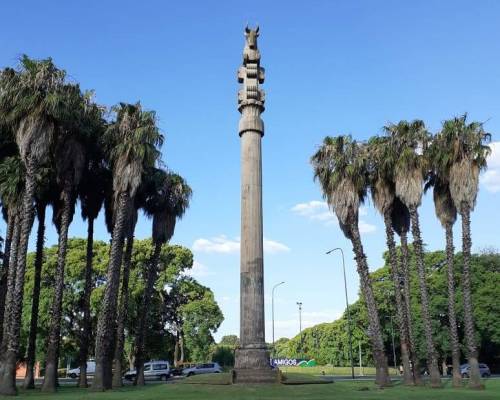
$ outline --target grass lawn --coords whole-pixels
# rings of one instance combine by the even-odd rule
[[[57,394],[43,394],[38,391],[28,392],[21,391],[18,399],[63,400],[111,400],[116,399],[127,400],[162,400],[166,399],[179,400],[255,400],[279,399],[324,400],[328,399],[343,400],[357,399],[362,400],[477,400],[500,400],[500,380],[486,380],[486,391],[475,391],[467,389],[451,389],[448,381],[444,389],[432,389],[423,387],[415,388],[409,388],[403,387],[398,384],[391,388],[382,390],[378,389],[370,382],[339,382],[331,384],[317,385],[301,385],[293,386],[283,385],[243,386],[223,385],[229,378],[227,374],[221,374],[217,378],[216,384],[200,384],[203,379],[198,377],[189,378],[182,383],[174,384],[151,384],[143,388],[128,387],[103,393],[94,393],[87,390],[67,387],[62,387]]]

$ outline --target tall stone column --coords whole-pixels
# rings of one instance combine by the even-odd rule
[[[258,86],[264,82],[264,70],[260,65],[260,55],[257,45],[257,38],[259,34],[259,28],[252,30],[247,27],[245,31],[246,43],[243,54],[243,63],[238,72],[238,82],[243,84],[238,94],[238,109],[242,115],[239,124],[239,134],[241,138],[241,239],[240,262],[241,277],[240,284],[240,346],[236,351],[235,368],[233,376],[235,383],[277,383],[278,373],[270,368],[269,355],[265,341],[264,288],[263,261],[263,224],[262,201],[262,168],[261,141],[264,134],[264,125],[260,115],[264,110],[265,94]]]

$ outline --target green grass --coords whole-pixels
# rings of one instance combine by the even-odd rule
[[[486,391],[475,391],[467,389],[453,389],[449,387],[449,381],[444,389],[432,389],[424,387],[412,388],[403,387],[396,383],[394,387],[382,390],[378,389],[370,382],[337,382],[333,384],[321,385],[301,385],[297,386],[277,385],[266,385],[260,386],[250,385],[190,384],[187,379],[183,384],[152,384],[142,388],[127,387],[122,389],[101,393],[95,393],[88,390],[66,387],[61,388],[57,394],[42,394],[38,390],[31,392],[20,392],[19,399],[46,400],[139,400],[240,400],[288,400],[292,399],[313,400],[324,400],[328,399],[343,400],[459,400],[498,400],[500,396],[500,380],[486,380]],[[220,374],[215,380],[227,379],[227,374]],[[200,383],[200,377],[193,377],[193,384],[196,380]]]

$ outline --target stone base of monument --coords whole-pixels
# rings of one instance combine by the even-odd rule
[[[232,372],[232,384],[272,384],[281,383],[281,377],[278,369],[274,370],[270,368],[266,369],[234,369]]]
[[[269,363],[270,360],[268,351],[264,348],[240,348],[235,350],[235,367],[232,373],[232,384],[262,384],[281,383],[281,375],[278,369],[272,369]]]

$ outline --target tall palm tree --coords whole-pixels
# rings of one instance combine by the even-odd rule
[[[93,266],[93,249],[94,223],[103,205],[105,196],[111,185],[111,173],[104,163],[103,156],[99,143],[105,124],[102,118],[102,110],[85,96],[84,100],[87,105],[85,124],[89,130],[86,147],[87,151],[87,158],[78,190],[78,195],[80,200],[82,219],[87,222],[87,232],[85,278],[84,289],[82,295],[82,301],[83,315],[82,328],[80,336],[79,361],[80,373],[78,387],[87,387],[87,361],[89,353],[89,346],[92,335],[91,313],[90,304],[93,282],[92,270]]]
[[[129,285],[129,278],[131,266],[135,227],[137,222],[138,214],[138,209],[136,205],[130,205],[128,211],[129,217],[126,232],[126,245],[123,260],[121,289],[119,303],[117,321],[116,337],[113,361],[114,372],[113,377],[113,387],[120,387],[123,385],[122,378],[122,363],[124,351],[125,337],[125,325],[127,321],[128,313]]]
[[[98,320],[96,339],[96,369],[92,387],[96,390],[103,390],[112,388],[112,367],[113,351],[112,340],[117,307],[120,276],[128,203],[133,200],[141,182],[142,174],[145,168],[153,167],[159,156],[158,146],[162,143],[163,139],[156,124],[155,112],[143,110],[140,104],[121,104],[115,108],[116,120],[106,129],[105,142],[107,149],[107,156],[112,167],[115,214],[110,257],[107,274],[107,279],[101,311]]]
[[[408,209],[401,201],[398,197],[395,197],[391,213],[392,229],[397,233],[400,238],[401,253],[399,261],[404,304],[403,311],[407,329],[409,347],[412,366],[411,370],[414,382],[417,386],[422,384],[420,372],[419,362],[416,350],[415,339],[413,332],[413,327],[411,307],[411,298],[410,279],[409,262],[410,254],[408,246],[407,236],[410,229],[410,217]]]
[[[14,132],[20,155],[26,170],[25,188],[22,203],[21,214],[20,237],[17,254],[16,277],[16,282],[12,300],[12,318],[10,324],[9,340],[4,358],[4,371],[0,384],[0,393],[9,395],[16,394],[15,377],[16,363],[18,358],[23,295],[28,243],[34,211],[34,202],[36,185],[35,176],[38,167],[47,161],[56,133],[56,126],[58,122],[67,118],[71,118],[71,110],[66,109],[66,102],[58,100],[64,97],[63,91],[65,72],[56,68],[51,59],[36,61],[23,56],[20,61],[20,66],[17,71],[10,68],[4,69],[0,81],[0,112]]]
[[[5,306],[5,301],[7,289],[7,280],[9,265],[10,251],[14,227],[14,222],[15,216],[11,216],[9,224],[9,215],[11,215],[14,208],[9,212],[8,204],[2,203],[2,193],[0,193],[0,202],[2,205],[2,214],[7,226],[4,241],[4,247],[2,269],[0,272],[0,344],[3,339],[3,325]],[[0,163],[6,161],[8,157],[14,156],[18,153],[16,145],[13,140],[12,133],[4,123],[3,119],[0,115]],[[9,177],[8,175],[4,175],[4,179]],[[7,188],[10,186],[7,183]]]
[[[54,214],[55,222],[58,232],[58,249],[57,264],[55,273],[54,294],[51,311],[51,316],[44,379],[42,387],[42,391],[52,392],[56,390],[59,353],[60,337],[64,283],[64,274],[66,259],[68,232],[74,214],[76,199],[76,191],[83,171],[85,160],[85,147],[72,135],[61,141],[56,151],[57,157],[56,161],[57,179],[61,190],[60,199],[60,209],[56,209]]]
[[[38,327],[38,317],[41,283],[41,276],[44,254],[45,232],[45,219],[46,209],[49,203],[52,199],[52,194],[54,191],[54,184],[51,175],[51,170],[44,168],[41,172],[41,180],[37,186],[36,199],[36,214],[38,222],[36,245],[36,252],[34,266],[34,271],[31,312],[30,324],[26,360],[26,372],[23,385],[25,389],[35,389],[35,370],[36,342]]]
[[[462,387],[462,379],[460,371],[460,346],[458,334],[455,305],[454,249],[453,238],[453,227],[457,218],[457,211],[450,193],[449,180],[444,171],[440,170],[440,165],[443,152],[447,152],[446,144],[443,140],[444,136],[439,132],[434,138],[428,152],[432,167],[432,171],[426,189],[433,187],[433,197],[436,215],[445,231],[446,245],[447,273],[448,297],[448,315],[450,334],[450,338],[452,361],[453,368],[452,372],[453,376],[452,382],[454,387]]]
[[[370,181],[370,189],[374,205],[382,216],[384,220],[388,253],[389,266],[394,285],[394,295],[396,303],[396,311],[398,323],[400,331],[400,342],[401,356],[403,368],[403,380],[406,385],[412,385],[415,383],[411,372],[410,361],[410,356],[411,350],[408,335],[407,319],[405,318],[404,303],[402,295],[401,278],[401,272],[399,268],[397,257],[396,244],[394,238],[394,231],[392,227],[392,218],[393,206],[395,199],[395,187],[393,174],[394,168],[394,162],[390,154],[387,137],[375,137],[370,139],[368,146]]]
[[[5,354],[9,338],[10,322],[12,318],[12,298],[14,294],[16,275],[17,250],[19,241],[20,229],[20,221],[19,210],[24,191],[24,183],[25,177],[24,168],[20,159],[18,156],[12,156],[4,159],[0,166],[0,196],[3,206],[7,210],[9,225],[12,232],[8,251],[4,252],[8,254],[8,259],[4,258],[5,278],[4,311],[5,318],[0,328],[2,340],[0,347],[1,354]],[[4,373],[4,360],[2,359],[0,370],[0,376]]]
[[[449,187],[451,198],[462,219],[462,251],[464,262],[462,280],[466,352],[470,368],[470,376],[469,387],[476,388],[483,388],[479,368],[477,346],[475,340],[475,333],[471,292],[470,262],[471,256],[470,214],[475,206],[478,190],[479,172],[487,167],[487,158],[491,150],[486,143],[491,139],[491,135],[485,131],[482,123],[476,122],[467,122],[467,114],[444,122],[440,135],[440,140],[443,144],[442,149],[442,157],[438,160],[437,167],[443,176],[449,176]]]
[[[147,197],[144,203],[144,210],[147,215],[153,218],[152,229],[152,237],[154,248],[146,273],[145,280],[146,282],[141,303],[134,346],[136,375],[134,385],[144,385],[144,359],[145,351],[144,346],[150,311],[150,304],[154,289],[154,285],[157,278],[158,264],[162,246],[170,240],[174,233],[177,219],[181,219],[189,205],[192,193],[191,189],[182,177],[176,174],[157,169],[151,176],[153,190],[150,191],[151,195]]]
[[[390,385],[388,370],[387,358],[384,352],[384,346],[378,311],[375,300],[367,262],[363,248],[358,225],[359,206],[365,199],[367,194],[368,180],[366,153],[365,147],[354,140],[349,136],[340,136],[336,137],[325,137],[322,145],[312,157],[311,162],[313,166],[315,179],[319,181],[324,197],[337,216],[340,227],[346,237],[351,241],[359,275],[361,289],[368,309],[369,327],[369,335],[372,346],[373,356],[376,368],[376,383],[381,386],[386,386]]]
[[[384,128],[390,139],[390,148],[396,160],[395,167],[395,186],[396,194],[408,208],[410,215],[414,249],[419,280],[422,313],[427,353],[427,364],[430,375],[430,382],[432,387],[441,387],[441,379],[438,367],[437,356],[433,336],[429,304],[429,298],[427,286],[422,242],[419,222],[418,207],[420,206],[423,193],[424,178],[427,174],[428,163],[424,153],[429,141],[429,135],[422,120],[415,120],[410,122],[402,120],[397,124],[390,124]]]

